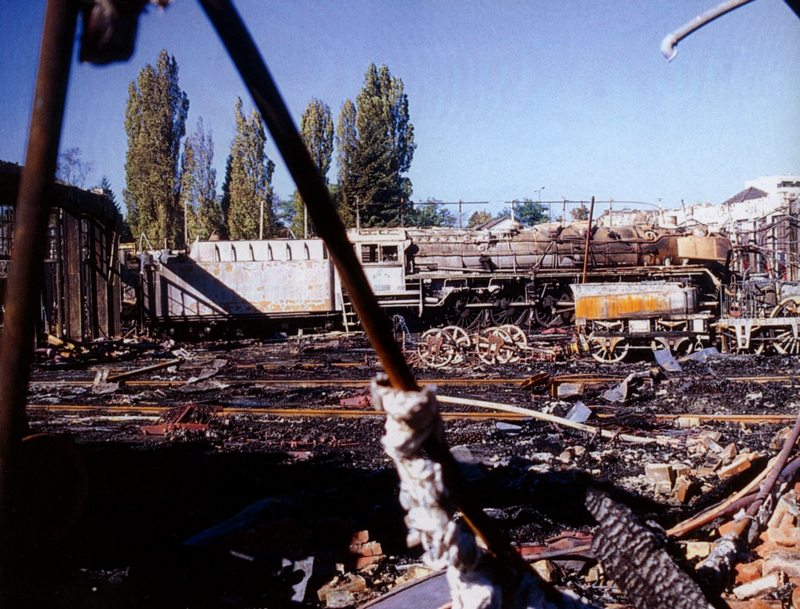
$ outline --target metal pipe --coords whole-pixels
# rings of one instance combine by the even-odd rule
[[[342,281],[389,379],[393,388],[406,391],[418,391],[419,387],[395,339],[390,325],[383,314],[329,195],[327,187],[299,134],[263,60],[248,31],[230,0],[199,0],[234,62],[267,125],[307,207],[319,236],[323,239],[338,270]],[[458,464],[443,441],[431,436],[423,444],[429,457],[441,465],[443,478],[465,520],[493,553],[502,556],[518,577],[530,567],[512,547],[466,489]],[[512,590],[517,586],[507,585]]]
[[[419,390],[416,381],[392,333],[390,325],[383,314],[332,202],[326,185],[310,156],[296,128],[281,96],[255,44],[230,0],[199,0],[223,42],[254,100],[300,192],[319,236],[323,239],[338,270],[343,283],[376,352],[394,388],[405,390]]]
[[[9,551],[9,521],[13,495],[12,479],[14,475],[15,457],[20,440],[27,431],[25,406],[43,278],[43,266],[47,245],[47,231],[54,181],[79,4],[78,0],[48,0],[46,10],[24,169],[22,173],[16,207],[12,251],[5,305],[5,314],[0,343],[0,546],[3,552],[0,567],[0,605],[9,606],[10,589],[14,583],[9,574],[12,558]]]
[[[584,260],[582,276],[582,283],[586,283],[588,267],[588,263],[590,252],[590,245],[593,215],[595,201],[595,197],[593,195],[591,202],[588,219],[585,246]]]
[[[726,1],[698,16],[677,30],[667,35],[663,40],[661,44],[661,52],[669,62],[676,56],[677,52],[676,47],[679,41],[703,26],[724,14],[753,1],[754,0],[726,0]]]

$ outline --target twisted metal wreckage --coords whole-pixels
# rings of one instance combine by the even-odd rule
[[[380,309],[325,187],[243,22],[229,0],[200,0],[245,82],[280,151],[337,268],[388,377],[374,382],[375,402],[389,414],[384,446],[399,466],[411,543],[422,543],[432,564],[448,568],[454,607],[589,607],[583,600],[551,587],[535,574],[470,497],[458,467],[445,442],[433,390],[420,389]],[[47,194],[53,186],[73,43],[79,11],[84,11],[80,59],[101,64],[128,59],[133,51],[139,14],[146,7],[146,1],[97,0],[91,4],[74,0],[48,0],[25,166],[20,186],[9,285],[0,358],[0,602],[11,607],[14,599],[14,527],[18,524],[27,489],[46,485],[23,475],[37,459],[59,466],[63,509],[47,516],[56,519],[48,532],[54,535],[70,526],[86,492],[85,472],[74,449],[64,440],[53,436],[27,436],[25,401],[31,364],[36,302],[39,297],[48,221]],[[745,518],[700,570],[712,573],[702,588],[672,562],[655,534],[635,521],[629,510],[592,491],[586,505],[599,523],[594,548],[610,576],[628,593],[636,607],[723,607],[719,594],[752,521]],[[799,420],[748,514],[754,516],[771,491],[800,430]],[[469,529],[453,523],[453,515],[458,510]],[[689,32],[670,38],[670,49]]]

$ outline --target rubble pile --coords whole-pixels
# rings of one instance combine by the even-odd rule
[[[64,361],[43,360],[34,370],[29,399],[31,430],[70,436],[84,456],[91,481],[86,511],[72,533],[47,551],[50,576],[37,578],[35,599],[69,598],[75,606],[88,606],[91,599],[128,606],[181,606],[356,607],[421,586],[435,587],[442,577],[422,563],[420,551],[407,548],[396,471],[379,443],[384,428],[363,387],[379,370],[365,342],[350,337],[287,343],[245,341],[187,346],[163,344],[132,359],[97,361],[95,352],[81,367],[79,353]],[[586,506],[587,493],[599,491],[652,527],[676,567],[691,576],[746,511],[798,414],[795,381],[796,357],[712,356],[680,362],[679,372],[648,361],[602,366],[586,360],[513,364],[469,370],[436,369],[445,436],[472,494],[541,578],[603,608],[635,606],[598,559],[593,547],[598,524]],[[770,509],[723,595],[735,609],[799,606],[798,482],[795,470],[767,503]],[[41,566],[41,556],[34,551],[31,560]]]

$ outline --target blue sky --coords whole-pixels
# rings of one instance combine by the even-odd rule
[[[721,202],[744,188],[744,181],[766,175],[800,173],[800,21],[782,0],[756,0],[697,31],[679,44],[677,58],[668,63],[658,50],[664,36],[716,4],[718,0],[526,0],[403,0],[239,0],[236,4],[257,43],[297,123],[308,102],[316,97],[330,105],[336,121],[343,102],[358,95],[368,63],[385,64],[405,84],[417,146],[410,173],[415,201],[488,201],[495,212],[512,199],[572,200],[605,199],[641,201],[672,207],[681,203]],[[219,185],[234,129],[234,106],[237,95],[253,106],[236,72],[196,1],[177,0],[165,11],[151,9],[141,19],[136,51],[129,63],[101,67],[73,64],[61,148],[80,147],[83,159],[94,164],[87,186],[107,175],[121,205],[127,144],[123,121],[128,87],[146,63],[154,64],[162,47],[176,57],[180,83],[191,101],[186,131],[193,132],[199,116],[213,133]],[[44,0],[0,1],[0,159],[23,163],[44,10]],[[274,146],[266,151],[277,167],[273,184],[279,196],[287,199],[295,188]]]

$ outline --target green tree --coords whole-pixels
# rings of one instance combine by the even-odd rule
[[[128,138],[128,149],[126,159],[126,188],[123,193],[127,208],[127,216],[135,236],[145,233],[154,247],[175,247],[183,243],[183,230],[179,191],[179,163],[180,142],[185,134],[185,122],[189,106],[188,96],[178,86],[178,67],[174,58],[162,49],[155,68],[148,64],[140,71],[137,82],[129,84],[129,98],[127,103],[125,127]]]
[[[573,220],[579,221],[583,221],[588,220],[589,214],[589,210],[585,204],[582,201],[580,207],[570,210],[570,215]]]
[[[242,111],[243,104],[241,98],[237,98],[235,109],[237,130],[231,147],[230,162],[230,177],[227,181],[229,196],[229,204],[227,210],[227,221],[230,238],[236,240],[259,239],[261,224],[261,213],[263,208],[263,237],[272,237],[275,233],[276,227],[273,206],[272,176],[275,164],[265,154],[266,135],[261,117],[255,109],[249,118],[245,117]]]
[[[79,148],[73,147],[58,155],[58,161],[56,175],[56,183],[84,188],[86,180],[93,167],[93,162],[86,162],[81,159],[81,152]]]
[[[217,198],[216,187],[216,171],[213,167],[213,139],[211,133],[205,134],[202,118],[199,117],[195,131],[185,142],[182,160],[181,193],[190,242],[197,238],[207,240],[215,232],[219,232],[223,222],[221,205]]]
[[[100,183],[97,188],[101,189],[103,193],[111,202],[121,216],[123,215],[111,186],[109,179],[104,175],[102,178]],[[122,231],[120,235],[120,240],[123,242],[132,242],[134,239],[130,226],[126,218],[123,217],[122,224]]]
[[[366,226],[386,226],[399,224],[409,204],[412,188],[410,180],[404,175],[410,168],[415,148],[413,126],[410,121],[407,97],[401,80],[392,76],[387,66],[378,67],[371,63],[365,75],[365,82],[354,106],[349,100],[344,105],[337,129],[337,143],[339,147],[339,185],[344,204],[352,210],[356,204],[361,208],[361,223]]]
[[[546,207],[539,203],[530,199],[524,199],[514,203],[514,219],[525,226],[532,226],[544,222],[548,219],[548,212]],[[511,216],[511,209],[506,207],[498,214],[497,218]]]
[[[313,99],[308,105],[301,118],[300,134],[315,165],[326,183],[328,183],[327,175],[331,164],[334,138],[334,129],[331,111],[328,105],[317,99]],[[305,209],[305,204],[298,192],[294,192],[291,200],[294,210],[291,226],[292,233],[298,237],[313,236],[315,232]]]
[[[475,228],[493,219],[491,213],[486,211],[476,211],[469,217],[468,224],[468,228]]]
[[[405,223],[409,226],[414,226],[422,228],[441,226],[442,227],[453,227],[456,223],[456,219],[451,212],[442,205],[440,201],[429,198],[427,202],[423,203],[414,203],[411,208]]]
[[[351,227],[355,225],[355,216],[360,205],[358,188],[359,176],[356,165],[356,152],[358,145],[357,126],[357,110],[355,104],[350,100],[346,100],[341,110],[336,132],[336,144],[338,152],[338,189],[340,202],[339,211],[341,217],[346,213],[350,218],[352,223],[348,223],[342,218],[346,225]]]

